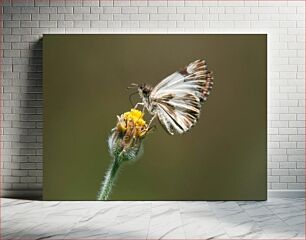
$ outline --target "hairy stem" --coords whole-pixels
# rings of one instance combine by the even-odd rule
[[[97,198],[97,200],[108,200],[109,197],[112,190],[113,185],[116,179],[117,174],[120,167],[121,161],[120,163],[119,157],[114,157],[114,158],[107,172],[106,173],[104,180],[102,184],[99,192]]]

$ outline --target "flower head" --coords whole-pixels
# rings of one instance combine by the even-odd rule
[[[127,112],[126,112],[120,116],[118,116],[117,130],[122,132],[123,133],[128,132],[128,133],[133,135],[134,138],[138,137],[139,138],[144,137],[148,129],[148,125],[147,125],[145,120],[143,119],[144,113],[136,109],[131,109],[131,111]]]
[[[121,157],[125,160],[129,160],[136,159],[139,154],[141,148],[141,144],[143,139],[146,135],[149,129],[149,128],[146,122],[143,118],[144,114],[143,112],[136,109],[132,109],[128,112],[126,112],[117,117],[118,121],[116,126],[113,130],[113,132],[109,139],[109,149],[111,154],[116,157]]]

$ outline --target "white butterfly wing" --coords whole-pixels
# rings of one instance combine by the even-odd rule
[[[150,101],[155,107],[158,118],[162,125],[168,133],[172,134],[177,133],[181,134],[188,131],[193,126],[194,126],[199,118],[202,104],[207,98],[212,88],[213,82],[212,72],[208,71],[204,60],[198,60],[191,63],[180,71],[174,73],[163,80],[153,89],[150,95]]]

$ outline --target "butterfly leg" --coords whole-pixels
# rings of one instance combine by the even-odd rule
[[[148,123],[148,128],[149,128],[151,124],[156,117],[157,115],[156,114],[154,115],[153,116],[150,120],[149,125]]]
[[[144,103],[142,102],[137,103],[134,107],[136,110],[139,104],[140,105],[144,106]]]

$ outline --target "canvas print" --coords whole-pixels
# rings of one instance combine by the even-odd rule
[[[124,35],[45,35],[43,40],[44,52],[44,187],[43,198],[48,200],[266,200],[266,97],[266,35],[150,35],[126,34]]]

